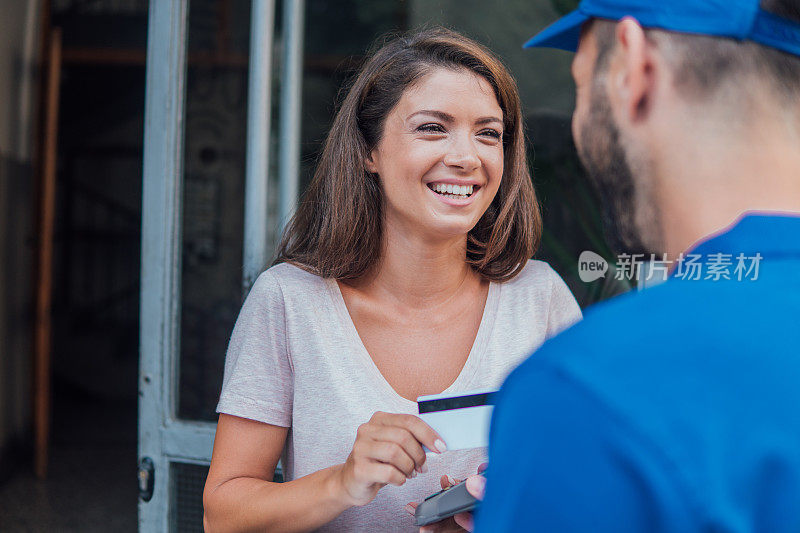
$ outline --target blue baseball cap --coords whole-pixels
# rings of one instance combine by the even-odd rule
[[[583,24],[593,18],[607,19],[617,21],[627,16],[633,17],[645,28],[655,28],[682,33],[699,34],[753,41],[800,57],[800,24],[762,10],[759,5],[759,0],[582,0],[577,9],[547,27],[525,43],[524,48],[537,47],[553,48],[576,52]]]

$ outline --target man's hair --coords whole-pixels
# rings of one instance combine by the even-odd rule
[[[746,77],[767,81],[779,96],[795,104],[800,96],[800,57],[750,41],[739,41],[729,38],[671,32],[655,29],[646,29],[647,37],[664,49],[667,60],[672,64],[676,88],[684,97],[694,99],[707,97],[722,87],[732,84],[739,85]],[[603,71],[607,65],[610,52],[615,46],[614,22],[599,21],[595,28],[598,50],[597,71]],[[761,0],[761,8],[778,16],[800,23],[800,0]]]

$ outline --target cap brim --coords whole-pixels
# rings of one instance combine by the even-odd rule
[[[591,18],[577,10],[575,10],[556,21],[552,24],[541,31],[524,44],[523,48],[539,47],[550,48],[554,48],[573,52],[577,50],[583,24]]]

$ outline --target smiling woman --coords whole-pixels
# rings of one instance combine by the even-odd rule
[[[312,182],[284,236],[277,263],[259,277],[241,311],[228,348],[212,462],[204,494],[206,530],[355,531],[414,531],[413,505],[446,484],[447,476],[460,479],[475,472],[485,459],[485,449],[447,451],[446,442],[418,417],[417,396],[499,387],[509,372],[543,341],[580,318],[580,309],[564,283],[546,263],[530,260],[541,236],[541,219],[526,161],[519,98],[511,75],[487,49],[456,33],[439,28],[392,40],[377,51],[356,76],[336,116]],[[271,483],[275,466],[282,455],[286,484]],[[458,527],[452,518],[432,527],[448,531]]]
[[[281,243],[279,260],[299,264],[325,278],[352,279],[364,275],[379,257],[384,230],[388,176],[381,175],[371,162],[372,155],[401,159],[398,142],[407,139],[415,148],[419,141],[446,141],[426,152],[448,149],[447,162],[472,164],[480,147],[490,148],[494,172],[501,172],[481,205],[469,212],[480,214],[468,229],[467,261],[485,278],[502,282],[518,273],[537,248],[541,234],[541,217],[527,165],[520,102],[514,80],[499,60],[486,48],[454,32],[438,29],[391,41],[376,52],[356,76],[334,120],[313,179]],[[474,148],[462,143],[468,131]],[[469,184],[449,175],[452,185]]]

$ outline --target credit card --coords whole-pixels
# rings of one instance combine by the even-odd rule
[[[479,390],[445,394],[422,396],[417,399],[420,418],[424,421],[440,435],[446,444],[448,450],[453,450],[488,447],[489,429],[496,390],[483,389]]]

